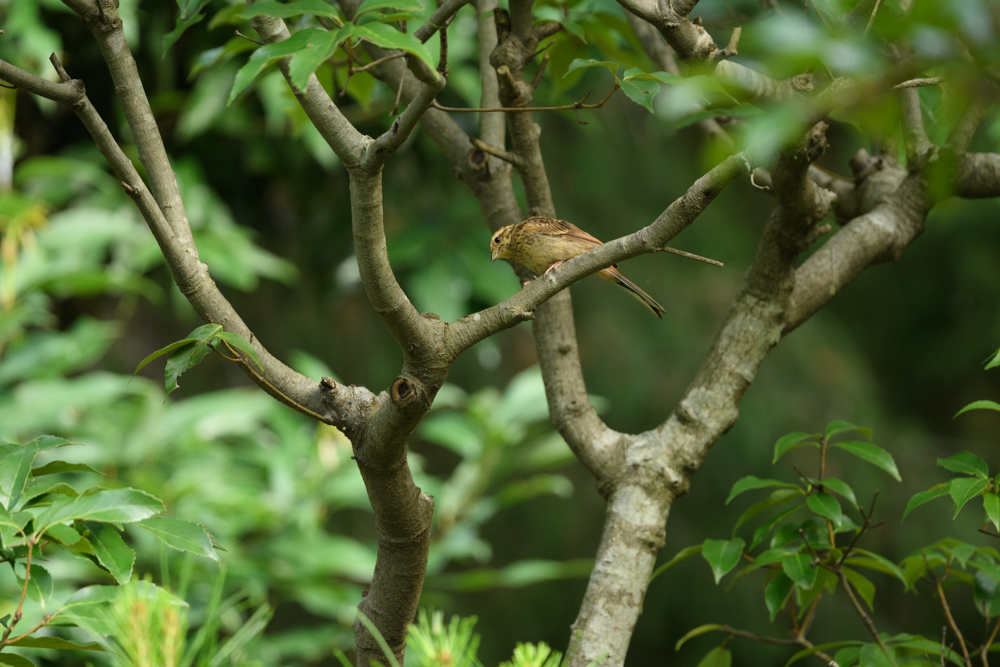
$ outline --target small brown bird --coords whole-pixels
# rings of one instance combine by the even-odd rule
[[[603,244],[598,239],[567,221],[541,217],[531,217],[520,223],[504,227],[495,233],[490,243],[492,260],[509,259],[519,263],[537,275],[546,275],[565,261]],[[596,275],[623,288],[659,318],[666,313],[665,309],[648,294],[626,278],[619,272],[616,265],[600,270]]]

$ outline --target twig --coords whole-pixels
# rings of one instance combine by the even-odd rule
[[[931,568],[925,551],[921,549],[921,553],[929,576],[933,582],[936,590],[941,601],[943,610],[947,621],[957,638],[964,657],[964,661],[967,667],[971,667],[970,658],[964,638],[953,617],[942,587],[942,580],[947,577],[949,569],[946,569],[943,577],[939,578],[934,574]],[[950,568],[949,564],[946,568]]]
[[[430,106],[438,110],[455,113],[515,112],[558,111],[565,110],[594,109],[602,107],[621,86],[617,82],[609,94],[599,102],[592,104],[585,104],[584,101],[589,98],[593,91],[588,92],[580,101],[573,104],[554,106],[535,107],[531,106],[519,107],[498,107],[486,108],[478,107],[474,108],[452,107],[441,105],[435,101]]]
[[[22,617],[24,602],[31,575],[30,571],[32,559],[33,549],[35,542],[35,538],[27,538],[27,555],[25,569],[24,582],[22,587],[19,601],[16,609],[9,624],[5,629],[2,636],[0,636],[0,647],[6,645],[9,637],[14,628]],[[22,529],[21,535],[26,537]]]
[[[731,35],[730,40],[726,47],[720,50],[716,50],[712,55],[711,60],[721,60],[732,56],[738,53],[737,49],[741,34],[742,27],[735,27]]]
[[[516,167],[520,167],[523,163],[522,158],[517,154],[498,147],[494,146],[475,137],[469,136],[470,142],[476,148],[484,152],[494,156],[511,164]]]
[[[234,31],[235,35],[242,38],[259,45],[264,45],[264,42],[257,40],[246,35],[242,33],[238,29]]]
[[[379,58],[363,65],[359,67],[355,67],[350,63],[346,62],[342,62],[339,64],[351,64],[351,73],[360,73],[391,60],[406,56],[407,52],[401,51],[400,52]],[[338,63],[334,63],[335,66]]]
[[[664,246],[658,250],[673,254],[702,262],[719,267],[725,267],[724,263],[719,261],[681,250],[667,246]]]
[[[983,667],[989,667],[988,662],[988,651],[990,647],[995,639],[1000,628],[1000,620],[999,618],[988,638],[982,647],[981,652]]]
[[[863,526],[858,530],[849,546],[847,547],[838,563],[838,568],[845,562],[863,533],[872,526],[871,519],[872,518],[876,501],[880,490],[876,489],[873,495],[873,499],[867,516],[859,505],[858,509],[865,520]]]
[[[864,34],[866,34],[872,26],[876,16],[878,10],[882,0],[876,0],[872,13],[866,26],[864,30]]]
[[[860,602],[857,598],[843,569],[839,567],[836,570],[842,584],[853,606],[876,643],[884,653],[893,666],[897,664],[893,656],[892,652],[882,639],[870,616],[865,611]]]
[[[802,646],[808,649],[813,649],[814,645],[803,637],[798,637],[787,639],[775,638],[748,631],[735,628],[727,624],[722,626],[721,630],[728,633],[733,636],[741,637],[763,643],[786,646],[792,646],[797,645]],[[833,663],[833,658],[821,651],[816,651],[815,655],[823,660],[828,664]]]

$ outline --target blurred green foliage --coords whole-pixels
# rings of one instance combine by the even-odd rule
[[[20,443],[51,432],[85,443],[65,458],[100,470],[106,482],[143,489],[164,501],[170,516],[205,525],[225,549],[226,577],[212,563],[162,552],[151,536],[129,533],[139,575],[149,573],[190,602],[187,624],[233,637],[265,607],[274,614],[253,656],[263,664],[330,665],[334,648],[349,650],[354,611],[374,561],[374,534],[362,483],[340,432],[313,425],[252,387],[235,367],[213,356],[184,376],[181,391],[166,399],[153,365],[131,380],[130,373],[147,354],[184,337],[197,323],[163,267],[155,243],[72,114],[29,96],[0,89],[0,132],[13,137],[14,179],[0,188],[0,437]],[[257,46],[231,32],[250,32],[243,3],[214,0],[176,5],[122,0],[122,17],[178,175],[201,256],[261,341],[303,373],[385,388],[397,371],[402,356],[363,297],[353,257],[346,176],[273,68],[227,105],[235,80]],[[998,395],[996,382],[976,369],[1000,335],[997,203],[947,201],[933,212],[924,236],[896,263],[872,269],[775,350],[741,404],[741,419],[718,444],[669,518],[667,544],[689,544],[726,531],[737,516],[717,502],[736,480],[768,463],[776,434],[843,415],[873,426],[898,460],[902,491],[881,490],[886,516],[901,515],[908,497],[935,482],[932,462],[995,436],[982,414],[950,421],[963,404]],[[438,502],[424,602],[481,619],[483,663],[496,665],[521,639],[565,647],[598,538],[603,504],[589,479],[548,427],[528,324],[486,341],[458,361],[410,450],[417,482]],[[659,323],[595,279],[573,286],[581,355],[589,386],[611,427],[636,433],[660,423],[690,380],[743,276],[774,200],[743,182],[728,188],[677,242],[678,247],[726,262],[723,270],[665,255],[631,259],[628,275],[666,304],[671,317]],[[606,240],[647,225],[717,158],[685,124],[699,115],[733,117],[744,140],[778,136],[800,118],[796,109],[750,108],[690,77],[659,89],[662,78],[637,91],[653,114],[619,94],[593,112],[539,114],[542,142],[558,212]],[[936,72],[958,82],[969,68],[961,49],[977,64],[996,60],[998,45],[989,2],[918,2],[907,18],[886,0],[864,39],[832,22],[854,2],[777,3],[778,12],[755,0],[701,1],[696,10],[718,43],[738,24],[744,28],[738,61],[781,79],[808,71],[879,76],[889,63],[881,38],[904,35]],[[392,265],[416,307],[450,321],[505,298],[519,287],[509,269],[487,262],[488,235],[476,202],[420,131],[385,166],[385,217]],[[621,8],[611,0],[545,1],[536,4],[537,21],[563,20],[535,104],[566,104],[612,88],[607,72],[570,66],[576,60],[613,61],[615,73],[658,71],[637,46]],[[130,155],[135,153],[90,34],[57,0],[0,0],[0,57],[48,76],[47,54],[58,50]],[[688,628],[718,618],[710,573],[687,562],[649,588],[628,664],[657,664]],[[388,128],[395,93],[365,74],[351,76],[327,60],[315,70],[349,118],[370,135]],[[845,174],[849,157],[879,131],[897,137],[894,101],[876,97],[834,116],[824,167]],[[470,107],[479,103],[474,10],[465,7],[449,28],[449,83],[441,104]],[[871,549],[897,561],[929,539],[925,532],[951,516],[942,505],[922,508],[924,524],[871,532]],[[939,142],[969,98],[965,86],[920,89],[931,137]],[[728,621],[758,632],[767,628],[757,591],[727,597]],[[878,602],[901,611],[891,622],[933,636],[937,621],[886,588]],[[59,563],[57,596],[112,578],[86,562]],[[994,114],[974,140],[973,149],[996,150],[1000,118]],[[776,653],[733,646],[736,664],[766,664]],[[18,588],[12,578],[0,578],[0,618]],[[849,616],[841,608],[822,630],[836,637]],[[859,487],[884,485],[884,472],[857,473]],[[975,526],[963,514],[954,528],[973,543]],[[692,665],[702,654],[686,645],[676,660]],[[455,121],[471,131],[476,116],[456,113]],[[436,38],[425,44],[432,63],[440,55]],[[316,20],[299,17],[292,28],[317,28]]]

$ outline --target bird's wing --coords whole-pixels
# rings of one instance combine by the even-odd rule
[[[603,245],[600,240],[569,222],[563,220],[548,218],[535,218],[528,221],[539,232],[552,235],[561,235],[572,241],[576,241],[591,245]]]

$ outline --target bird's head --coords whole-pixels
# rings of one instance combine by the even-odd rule
[[[490,243],[491,255],[491,261],[495,261],[498,259],[506,259],[511,257],[509,250],[509,243],[514,225],[508,225],[494,233]]]

